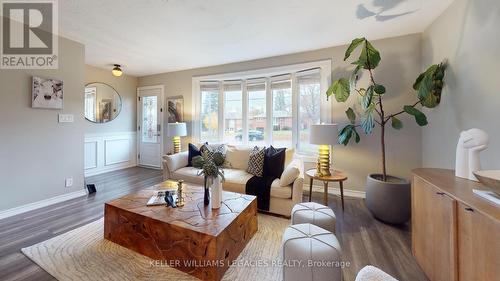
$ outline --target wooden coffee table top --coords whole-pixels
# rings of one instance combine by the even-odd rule
[[[146,206],[147,201],[159,190],[164,189],[164,184],[159,184],[151,187],[122,197],[108,202],[106,204],[149,218],[174,225],[207,235],[213,236],[217,236],[246,208],[257,198],[255,196],[223,191],[223,201],[220,209],[212,210],[211,205],[205,206],[203,201],[204,195],[204,188],[199,185],[188,183],[184,183],[183,191],[185,200],[185,206],[174,208],[163,206]]]

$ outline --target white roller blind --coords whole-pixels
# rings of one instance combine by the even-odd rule
[[[219,89],[219,82],[215,81],[204,81],[200,82],[200,90],[203,91],[218,91]]]
[[[250,79],[252,80],[247,80],[247,91],[265,91],[266,89],[266,80],[264,79]]]
[[[287,75],[283,75],[271,77],[271,89],[276,90],[283,89],[287,89],[291,88],[291,75],[289,74],[285,74]]]
[[[242,89],[242,82],[240,81],[227,81],[223,82],[223,87],[224,91],[241,91]]]
[[[315,68],[309,70],[301,71],[296,73],[297,81],[300,84],[319,84],[320,82],[321,77],[320,68]]]

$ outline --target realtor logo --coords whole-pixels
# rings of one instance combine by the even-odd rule
[[[0,68],[5,69],[57,69],[58,65],[57,6],[56,0],[26,1],[0,0],[0,13],[2,17],[1,38]]]

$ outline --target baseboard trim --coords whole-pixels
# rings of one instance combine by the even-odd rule
[[[348,189],[344,188],[344,196],[348,197],[361,198],[365,198],[366,196],[366,192],[357,190]],[[335,187],[329,186],[328,191],[329,194],[336,195],[340,195],[340,189],[339,187]],[[318,192],[323,193],[324,190],[323,186],[315,185],[313,185],[313,192]],[[305,193],[309,191],[309,185],[304,184],[304,189],[303,189]]]
[[[86,189],[82,189],[77,191],[57,196],[39,201],[12,208],[6,210],[0,211],[0,219],[6,218],[27,212],[51,205],[65,201],[87,195]]]
[[[136,163],[134,163],[132,164],[124,165],[120,166],[102,169],[94,171],[88,171],[88,169],[85,173],[85,177],[88,177],[97,175],[114,171],[125,169],[138,166]]]

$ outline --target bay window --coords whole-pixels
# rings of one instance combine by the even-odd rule
[[[292,85],[290,77],[285,76],[274,80],[276,81],[271,82],[273,111],[272,109],[272,144],[276,147],[292,147],[293,142],[292,137],[293,117],[292,112]]]
[[[267,119],[266,94],[266,85],[265,80],[254,80],[247,81],[246,89],[248,100],[248,144],[253,145],[262,146],[266,144],[265,140],[266,138]]]
[[[201,128],[201,132],[200,136],[202,140],[210,141],[211,142],[218,141],[219,138],[218,133],[219,124],[218,119],[219,97],[219,83],[203,83],[200,87],[200,92],[201,108],[199,117]]]
[[[223,84],[224,106],[223,104],[224,112],[224,136],[223,138],[225,143],[241,144],[243,140],[243,130],[242,126],[243,122],[242,103],[242,87],[241,82],[228,82]]]
[[[331,101],[326,101],[325,93],[329,85],[331,69],[331,60],[324,61],[236,73],[232,73],[193,78],[194,119],[193,130],[194,140],[202,142],[225,143],[229,144],[257,146],[294,147],[302,154],[314,154],[317,150],[316,146],[309,144],[309,129],[312,124],[331,123]]]

